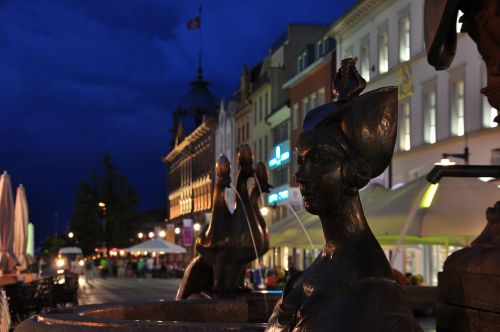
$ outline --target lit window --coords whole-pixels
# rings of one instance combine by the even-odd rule
[[[318,106],[325,104],[325,88],[320,88],[318,91]]]
[[[348,58],[353,57],[353,50],[352,46],[349,47],[344,50],[344,57],[342,58]]]
[[[389,64],[388,57],[389,52],[388,51],[388,34],[387,27],[384,28],[384,29],[379,32],[379,73],[381,74],[387,72]]]
[[[410,137],[410,103],[408,97],[400,104],[400,108],[402,115],[401,119],[400,134],[400,140],[399,145],[400,149],[405,151],[410,150],[411,146]]]
[[[494,120],[498,113],[497,110],[490,105],[486,96],[482,95],[482,121],[483,127],[488,128],[495,127],[498,125]],[[487,78],[486,80],[487,74],[485,65],[484,62],[481,66],[482,87],[483,86],[487,85]]]
[[[299,119],[298,110],[298,105],[296,102],[292,107],[292,115],[293,125],[293,129],[297,129],[298,127],[298,117]]]
[[[370,77],[370,63],[369,42],[369,38],[367,37],[362,40],[360,48],[361,48],[360,53],[360,66],[361,76],[367,81],[369,81]]]
[[[494,119],[497,115],[498,114],[497,109],[493,108],[489,103],[486,96],[482,96],[483,114],[483,126],[487,128],[495,127],[499,125],[494,121]]]
[[[311,94],[309,100],[310,98],[310,109],[314,109],[317,105],[316,104],[316,94],[315,92]]]
[[[460,33],[461,32],[462,24],[460,21],[461,16],[462,18],[463,13],[460,9],[458,12],[456,25],[456,29],[457,33]]]
[[[424,138],[426,143],[432,144],[436,142],[436,91],[432,91],[425,93],[424,108],[425,106],[424,113],[424,121],[425,125],[424,130]]]
[[[451,131],[452,135],[457,136],[463,136],[465,127],[464,102],[464,79],[458,79],[452,83],[452,96],[451,109],[452,113],[451,120]]]
[[[322,40],[319,40],[316,44],[316,58],[319,59],[323,54],[323,44]]]
[[[410,18],[408,13],[400,18],[399,25],[399,58],[400,62],[404,62],[410,60]]]
[[[302,113],[303,119],[305,118],[306,114],[307,113],[309,109],[308,103],[308,99],[307,97],[302,100]]]

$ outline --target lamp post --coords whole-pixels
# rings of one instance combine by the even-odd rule
[[[98,202],[98,206],[102,214],[103,235],[103,246],[106,256],[108,256],[108,251],[106,237],[107,237],[106,230],[106,204],[103,202]]]
[[[444,159],[448,159],[449,157],[460,158],[458,159],[463,159],[466,165],[469,165],[469,160],[470,152],[468,146],[465,146],[464,148],[464,152],[462,153],[442,153],[443,160]]]

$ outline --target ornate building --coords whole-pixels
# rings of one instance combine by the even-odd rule
[[[175,239],[176,243],[185,246],[189,253],[193,253],[193,244],[194,232],[206,222],[211,208],[211,195],[213,188],[215,149],[214,145],[217,120],[218,99],[208,90],[209,82],[203,79],[201,67],[198,71],[197,80],[191,82],[191,90],[182,98],[180,103],[173,115],[172,142],[172,149],[162,161],[168,165],[168,221],[167,232],[175,232],[175,234],[168,234],[166,238]]]

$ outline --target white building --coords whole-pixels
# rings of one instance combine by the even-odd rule
[[[347,13],[330,26],[329,34],[337,40],[337,68],[343,58],[354,56],[359,57],[358,70],[367,81],[366,92],[383,86],[397,85],[399,89],[399,133],[392,165],[392,177],[386,181],[392,185],[409,181],[426,174],[431,170],[435,163],[440,161],[443,153],[463,153],[466,145],[470,150],[470,164],[492,164],[494,150],[500,147],[500,130],[493,121],[496,112],[480,93],[480,88],[486,85],[486,69],[475,44],[467,34],[459,34],[456,55],[449,69],[445,71],[437,71],[427,63],[424,41],[424,0],[366,0],[357,2]],[[437,248],[420,247],[407,248],[406,262],[400,264],[400,269],[426,276],[428,282],[435,283],[435,271],[431,266],[436,264],[422,257],[436,257]],[[416,261],[424,261],[423,267],[416,266]],[[456,164],[464,163],[464,159],[455,159]],[[409,256],[415,258],[408,263]]]
[[[223,100],[221,100],[218,117],[218,122],[215,134],[215,157],[217,161],[220,154],[224,154],[230,162],[231,166],[231,179],[233,184],[235,183],[238,166],[236,158],[237,148],[235,140],[235,122],[234,115],[239,107],[239,103],[234,100],[229,100],[228,104],[228,108],[226,111],[225,109]],[[233,188],[226,188],[226,201],[229,209],[233,213],[235,205],[235,194]]]

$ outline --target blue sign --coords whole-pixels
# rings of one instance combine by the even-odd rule
[[[279,144],[273,148],[272,153],[270,157],[271,158],[268,162],[268,165],[270,169],[272,169],[280,166],[289,162],[290,158],[289,146],[289,142],[288,140]]]
[[[268,204],[272,205],[273,204],[277,203],[284,200],[288,200],[289,196],[289,191],[288,189],[284,189],[284,190],[279,191],[268,195]]]

